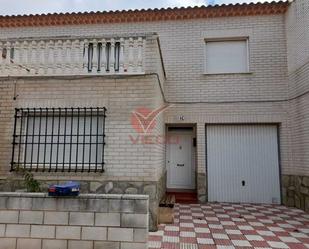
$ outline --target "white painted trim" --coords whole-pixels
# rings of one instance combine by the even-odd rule
[[[251,75],[254,73],[252,72],[225,72],[209,73],[205,73],[207,72],[203,73],[203,75]]]
[[[211,39],[229,39],[232,37],[252,37],[253,35],[253,29],[249,28],[250,29],[233,29],[215,30],[210,30],[201,32],[201,37],[204,39],[210,40]]]
[[[247,72],[250,72],[250,49],[249,38],[248,36],[246,40],[247,44]]]
[[[87,77],[92,78],[90,77],[107,76],[135,76],[144,75],[147,73],[143,72],[128,72],[120,73],[117,72],[113,73],[98,73],[94,74],[88,73],[79,74],[81,73],[75,74],[29,74],[12,74],[0,75],[0,78],[34,78],[38,77],[45,78],[55,78],[60,77],[58,78],[71,77],[77,78],[80,77]]]

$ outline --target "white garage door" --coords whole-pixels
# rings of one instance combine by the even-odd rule
[[[207,135],[207,160],[209,201],[228,202],[268,203],[280,203],[280,187],[279,172],[278,151],[277,128],[275,125],[207,125],[206,129]]]

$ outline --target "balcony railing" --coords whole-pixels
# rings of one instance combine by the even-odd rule
[[[102,38],[75,38],[69,37],[16,39],[0,40],[0,76],[33,76],[37,75],[41,76],[84,75],[104,75],[127,74],[143,74],[145,70],[144,67],[144,58],[146,42],[146,36],[137,36]]]

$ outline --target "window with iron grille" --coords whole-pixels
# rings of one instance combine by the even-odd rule
[[[105,125],[106,110],[103,106],[103,108],[37,108],[15,109],[15,119],[13,141],[13,147],[11,167],[12,172],[20,167],[31,171],[66,172],[104,172],[104,166]]]

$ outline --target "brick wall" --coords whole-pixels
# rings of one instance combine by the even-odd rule
[[[75,248],[86,249],[103,249],[107,248],[114,249],[142,249],[147,248],[148,230],[148,197],[141,195],[95,195],[91,194],[87,195],[81,195],[76,198],[51,198],[44,194],[32,194],[0,193],[0,249],[50,249],[54,248],[61,249],[71,249]]]
[[[154,109],[163,104],[160,95],[158,81],[155,75],[146,75],[126,78],[122,77],[70,79],[26,79],[14,81],[6,80],[1,82],[2,91],[0,93],[1,110],[0,123],[0,158],[1,172],[4,179],[9,173],[11,156],[14,112],[14,108],[19,107],[88,107],[107,107],[106,123],[105,169],[105,173],[75,173],[55,172],[35,173],[36,179],[53,183],[69,180],[76,180],[88,183],[81,186],[83,192],[124,194],[130,192],[137,194],[149,194],[151,204],[150,229],[155,230],[157,223],[157,213],[158,201],[164,191],[158,187],[158,181],[162,178],[165,162],[164,144],[157,143],[151,144],[142,144],[140,136],[131,126],[131,113],[136,109],[142,107]],[[17,175],[11,175],[8,180],[0,181],[0,190],[5,191],[14,191],[25,187],[19,183],[15,184],[13,180],[22,178]],[[164,128],[163,117],[159,116],[153,135],[164,136]],[[138,144],[133,144],[130,135],[139,140]],[[46,184],[42,183],[43,191]],[[17,100],[12,100],[15,94]],[[117,180],[122,183],[116,184]]]
[[[270,99],[280,99],[287,96],[287,69],[285,23],[285,15],[263,15],[259,16],[227,17],[219,18],[196,19],[183,21],[167,21],[109,24],[91,25],[38,27],[6,28],[1,29],[0,38],[17,37],[33,37],[63,35],[74,35],[79,34],[85,36],[104,34],[111,36],[113,34],[142,33],[155,32],[159,35],[167,77],[165,86],[167,98],[171,101],[206,101]],[[204,75],[204,39],[210,34],[214,37],[221,35],[226,32],[231,37],[248,35],[250,44],[250,70],[253,74],[217,75]]]
[[[285,15],[264,15],[259,16],[227,17],[188,20],[90,25],[13,28],[1,28],[0,38],[33,36],[31,37],[62,35],[72,35],[79,34],[84,36],[103,35],[156,32],[159,36],[166,73],[166,80],[163,85],[165,97],[173,105],[157,121],[158,125],[155,130],[155,134],[164,134],[164,123],[186,123],[197,124],[197,172],[204,175],[206,171],[205,138],[205,123],[280,123],[281,164],[283,173],[288,174],[294,171],[292,157],[291,138],[288,120],[289,110],[288,102],[284,101],[288,98],[288,88],[286,19]],[[125,79],[117,80],[101,79],[102,84],[96,80],[89,80],[67,82],[62,87],[63,81],[58,80],[44,80],[30,84],[21,80],[18,84],[18,92],[22,94],[17,101],[18,105],[22,106],[42,104],[50,106],[57,105],[92,105],[98,101],[102,104],[109,103],[108,107],[112,112],[108,113],[107,121],[110,126],[107,130],[112,137],[107,142],[107,172],[102,178],[108,176],[115,179],[142,180],[158,179],[165,170],[165,149],[163,145],[152,145],[144,147],[134,146],[128,146],[127,141],[123,140],[122,131],[128,127],[127,118],[131,110],[141,105],[151,108],[156,108],[163,103],[162,96],[155,75],[139,79]],[[211,37],[238,37],[249,36],[250,74],[232,74],[204,75],[204,39]],[[158,49],[146,52],[145,58],[154,58],[158,64],[152,70],[146,72],[152,72],[161,66],[158,62]],[[1,160],[8,160],[9,138],[1,146]],[[143,88],[149,86],[150,79],[156,87],[146,93]],[[13,85],[7,84],[7,91],[13,92]],[[184,116],[184,121],[179,120],[179,116]]]
[[[290,143],[292,164],[289,173],[291,175],[295,175],[308,176],[309,174],[309,122],[309,97],[308,93],[309,89],[309,2],[305,0],[297,0],[292,3],[286,15],[286,25],[288,60],[289,95],[292,99],[289,103],[289,124],[291,132]]]
[[[185,104],[174,105],[166,111],[165,116],[166,122],[171,124],[176,123],[197,123],[197,187],[199,199],[202,202],[207,201],[207,160],[205,138],[205,125],[209,124],[228,123],[235,123],[260,124],[271,123],[280,124],[279,129],[280,142],[281,172],[287,175],[290,171],[291,159],[290,149],[288,120],[287,116],[288,104],[284,101],[281,102],[271,103],[236,103],[208,104],[204,103],[187,105]],[[178,120],[180,116],[184,117],[183,121]]]
[[[297,0],[292,3],[286,14],[287,57],[288,59],[289,98],[291,99],[288,106],[288,122],[290,138],[289,140],[291,168],[288,172],[284,172],[282,180],[283,191],[283,203],[289,206],[294,206],[309,211],[309,186],[308,182],[309,170],[309,108],[309,24],[309,2],[305,0]]]
[[[8,172],[11,158],[11,148],[13,124],[13,112],[15,107],[82,107],[87,106],[91,107],[104,106],[107,108],[106,128],[106,144],[105,151],[106,171],[103,175],[97,174],[101,180],[107,179],[112,180],[135,180],[154,181],[158,180],[159,174],[156,172],[162,169],[162,144],[158,150],[156,144],[145,145],[141,144],[132,145],[129,135],[136,137],[138,135],[132,127],[130,121],[132,111],[139,107],[144,107],[152,109],[158,106],[157,93],[157,83],[154,76],[143,76],[130,78],[104,79],[101,78],[69,80],[35,79],[2,82],[3,91],[1,91],[1,102],[5,102],[2,106],[0,119],[2,135],[0,141],[1,155],[0,160],[2,172]],[[96,178],[94,176],[83,174],[86,179]],[[16,101],[13,101],[13,97],[14,87],[17,97]],[[71,173],[66,176],[74,176]],[[65,175],[61,173],[59,177]]]
[[[254,124],[263,123],[276,123],[280,124],[281,163],[282,163],[284,172],[288,171],[290,162],[289,155],[289,145],[288,134],[289,134],[287,114],[287,104],[284,100],[283,102],[271,103],[229,103],[215,104],[217,103],[209,104],[203,103],[187,105],[185,104],[172,105],[166,112],[165,119],[167,123],[193,123],[197,122],[197,162],[198,164],[197,173],[205,173],[206,169],[205,140],[205,124],[226,123],[250,123]],[[178,120],[180,116],[184,117],[183,121]]]

